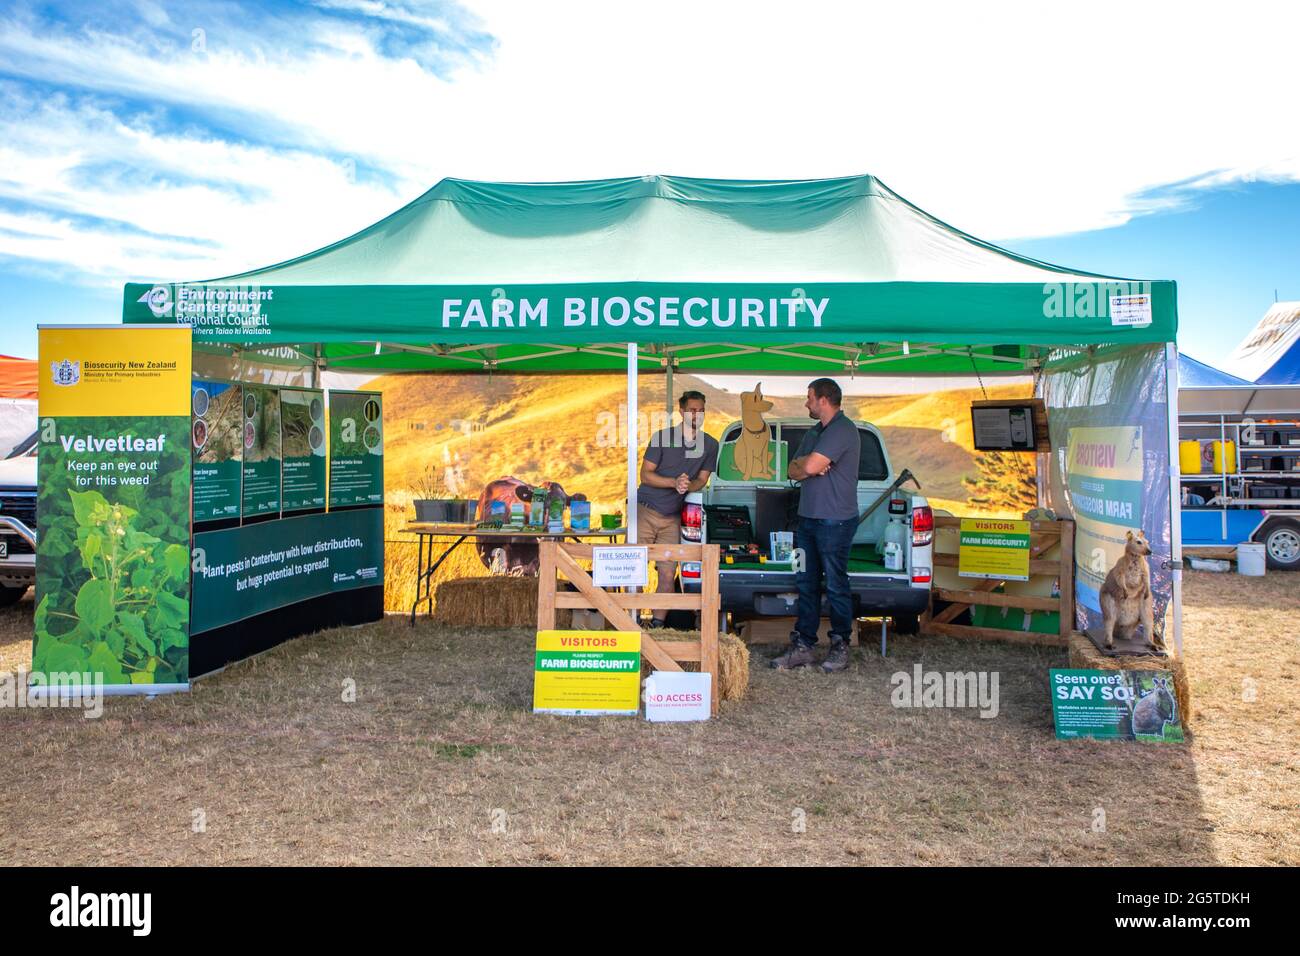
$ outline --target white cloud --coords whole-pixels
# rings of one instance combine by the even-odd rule
[[[1181,180],[1200,188],[1245,177],[1300,179],[1300,129],[1286,121],[1294,102],[1294,44],[1300,13],[1294,5],[1233,10],[1190,4],[984,5],[810,3],[797,4],[470,3],[497,44],[489,57],[449,48],[443,78],[400,55],[384,55],[371,32],[349,19],[323,19],[298,41],[281,32],[257,42],[214,25],[205,33],[206,53],[153,42],[144,27],[168,22],[159,7],[140,32],[35,32],[21,19],[0,23],[0,56],[17,76],[97,90],[102,100],[19,98],[0,115],[0,196],[23,202],[0,220],[0,255],[61,266],[104,283],[132,277],[194,278],[269,264],[329,243],[379,218],[444,176],[510,180],[580,179],[654,172],[715,177],[801,178],[871,172],[926,210],[960,228],[990,239],[1048,235],[1099,228],[1180,200],[1178,193],[1135,199],[1140,192]],[[228,137],[165,127],[163,115],[137,117],[112,103],[119,95],[218,118]],[[428,9],[355,0],[322,4],[385,20],[455,31],[456,25]],[[84,171],[117,163],[137,173],[86,181]],[[347,162],[384,175],[350,183]],[[83,217],[132,225],[138,237]]]

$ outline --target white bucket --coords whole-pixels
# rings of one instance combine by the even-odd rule
[[[1266,569],[1265,545],[1261,543],[1245,542],[1237,545],[1237,570],[1240,575],[1253,576],[1265,576]]]

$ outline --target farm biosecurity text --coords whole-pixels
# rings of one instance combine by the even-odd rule
[[[696,327],[819,328],[830,299],[798,297],[768,298],[641,296],[633,298],[615,297],[567,297],[563,299],[561,321],[564,328],[626,325],[668,327]],[[532,324],[547,328],[551,317],[550,299],[542,297],[536,300],[501,298],[443,299],[441,322],[443,328],[493,327],[522,328]]]

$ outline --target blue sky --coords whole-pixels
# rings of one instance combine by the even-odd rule
[[[285,259],[343,237],[387,214],[444,176],[508,180],[580,179],[652,173],[743,178],[806,178],[869,172],[946,222],[1021,252],[1085,270],[1179,281],[1183,348],[1204,361],[1221,361],[1278,294],[1299,299],[1300,129],[1281,120],[1293,110],[1293,38],[1300,24],[1295,4],[1269,10],[1267,31],[1256,16],[1202,16],[1186,4],[1090,3],[1086,19],[1064,5],[1010,3],[992,10],[963,3],[860,6],[811,0],[798,6],[755,0],[740,17],[729,7],[663,0],[653,6],[588,2],[541,4],[503,0],[352,0],[41,3],[11,0],[0,11],[0,352],[33,355],[36,322],[117,321],[123,281],[214,277]],[[1113,43],[1118,24],[1127,38],[1160,37],[1127,56]]]

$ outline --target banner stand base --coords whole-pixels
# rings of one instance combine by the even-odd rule
[[[27,686],[26,695],[28,699],[81,699],[99,694],[106,696],[155,696],[176,693],[189,692],[191,684],[105,684],[98,687],[94,685],[83,685],[69,686],[65,685],[49,686],[40,684]]]

